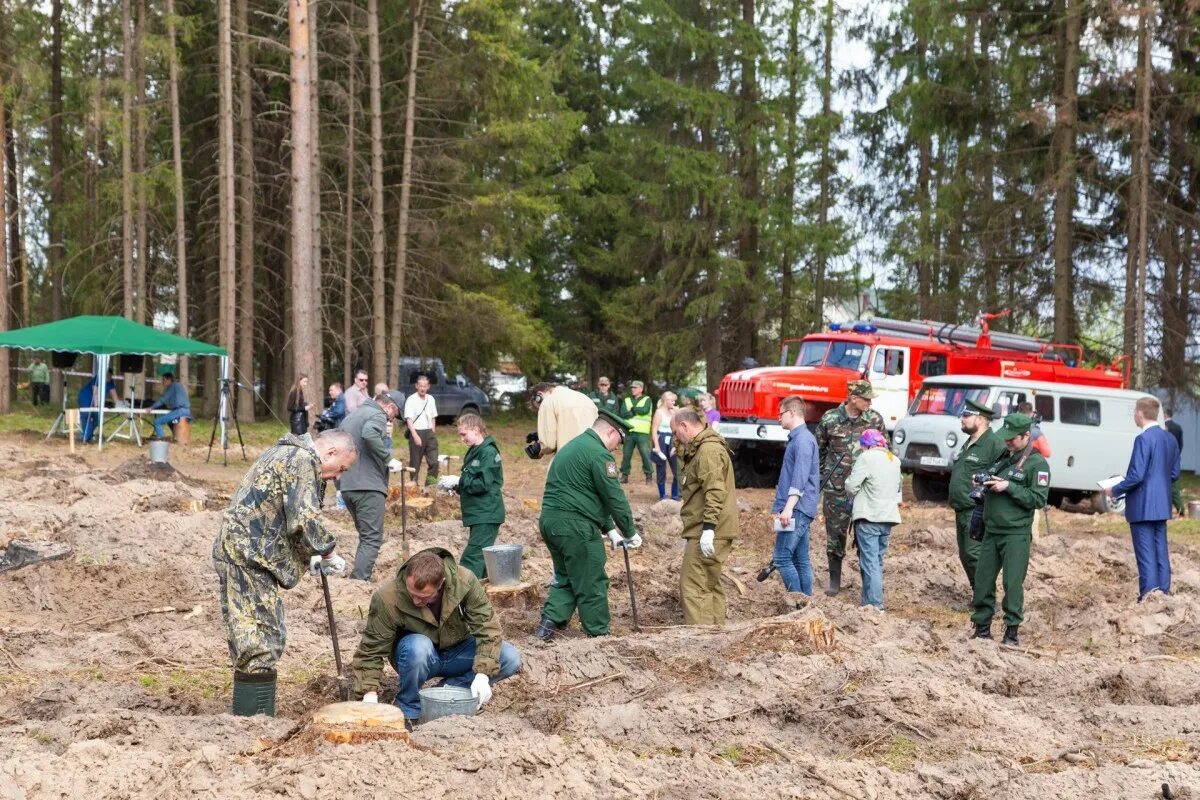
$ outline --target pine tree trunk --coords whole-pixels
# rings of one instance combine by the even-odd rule
[[[51,0],[51,59],[50,128],[50,199],[47,223],[48,246],[46,254],[46,266],[50,279],[51,316],[54,321],[63,317],[64,282],[63,267],[63,219],[66,203],[64,187],[65,155],[64,149],[63,72],[63,5],[62,0]],[[124,134],[129,134],[126,126]]]
[[[405,284],[407,268],[409,212],[411,197],[412,170],[417,74],[419,63],[423,0],[412,0],[412,33],[407,78],[407,88],[400,203],[398,220],[396,264],[394,280],[390,343],[384,380],[394,386],[400,386],[399,361],[401,354]]]
[[[1078,120],[1078,86],[1082,9],[1082,0],[1062,0],[1061,69],[1062,85],[1057,105],[1054,129],[1054,231],[1053,248],[1054,270],[1054,341],[1067,343],[1075,341],[1073,209],[1074,205],[1076,166],[1076,132]]]
[[[372,305],[371,311],[372,329],[372,358],[371,375],[377,380],[387,374],[386,347],[384,192],[383,187],[383,144],[381,98],[381,75],[378,6],[378,0],[367,0],[368,35],[371,168],[371,201]]]
[[[1136,286],[1135,323],[1135,340],[1133,354],[1132,384],[1135,389],[1144,389],[1146,381],[1146,300],[1148,269],[1149,185],[1152,172],[1150,145],[1151,107],[1151,86],[1153,79],[1151,32],[1154,20],[1152,3],[1147,9],[1143,9],[1139,21],[1139,68],[1138,105],[1140,127],[1138,148],[1141,174],[1139,178],[1137,259],[1138,263]]]
[[[255,294],[255,197],[256,185],[252,95],[252,50],[249,38],[248,0],[237,0],[235,25],[238,35],[238,122],[239,126],[240,178],[239,206],[240,214],[240,296],[238,305],[237,359],[237,380],[244,386],[252,386],[255,376],[254,362]],[[243,422],[253,422],[255,418],[255,396],[250,388],[239,388],[236,407],[237,418]]]
[[[820,330],[823,325],[826,299],[828,294],[826,284],[829,271],[829,249],[824,239],[824,234],[829,223],[830,210],[834,201],[832,184],[834,176],[832,157],[832,132],[827,124],[821,126],[820,152],[818,166],[818,227],[822,232],[822,240],[817,243],[814,258],[814,269],[811,313],[808,326],[808,330]],[[832,61],[834,8],[832,0],[826,0],[822,33],[823,40],[822,77],[820,85],[823,120],[827,122],[832,114],[832,100],[833,66]]]
[[[132,149],[134,135],[132,117],[132,96],[134,88],[133,65],[133,38],[131,32],[131,0],[122,0],[123,81],[122,86],[122,126],[121,133],[122,171],[122,236],[123,316],[133,320],[134,310],[133,237],[133,222]]]
[[[237,278],[236,204],[233,93],[231,26],[231,13],[230,0],[217,0],[218,96],[218,147],[219,285],[218,344],[228,352],[231,359],[236,357],[235,344],[235,309]]]
[[[782,243],[780,267],[781,275],[781,338],[785,339],[793,335],[794,329],[793,321],[795,242],[794,210],[796,191],[796,182],[800,70],[799,29],[801,12],[799,0],[792,0],[789,13],[786,69],[788,85],[785,100],[785,162],[779,201],[780,215],[780,236]]]
[[[916,186],[916,199],[919,217],[916,262],[918,282],[918,313],[923,320],[934,316],[933,237],[931,219],[931,192],[930,188],[933,156],[931,136],[926,130],[919,134],[917,145],[918,155]],[[918,80],[924,82],[928,80],[927,69],[927,42],[919,36],[916,44],[918,60]]]
[[[741,300],[734,316],[739,320],[738,346],[740,356],[759,357],[758,332],[762,321],[761,260],[759,249],[759,211],[761,203],[761,190],[759,175],[757,134],[760,123],[758,105],[756,53],[748,41],[743,44],[740,62],[740,82],[738,102],[738,136],[741,212],[746,218],[742,220],[737,242],[737,252],[744,269],[744,286],[740,294]],[[741,0],[741,21],[749,40],[751,30],[756,30],[755,0]]]
[[[1189,265],[1194,253],[1191,246],[1196,205],[1192,193],[1184,188],[1193,185],[1195,165],[1191,157],[1192,144],[1190,136],[1191,106],[1177,94],[1173,98],[1167,124],[1167,142],[1171,180],[1169,186],[1170,209],[1162,215],[1165,223],[1160,226],[1159,249],[1163,256],[1163,280],[1160,294],[1162,373],[1161,385],[1176,389],[1187,389],[1189,368],[1186,349],[1191,328],[1190,321]],[[1173,18],[1164,19],[1164,27],[1173,31],[1171,72],[1176,76],[1189,76],[1195,73],[1197,55],[1189,45],[1195,33],[1195,24],[1191,12],[1178,6],[1169,12]]]
[[[356,81],[358,37],[355,28],[356,19],[355,8],[351,7],[348,25],[350,32],[350,47],[348,72],[347,147],[346,161],[347,165],[346,188],[344,204],[345,213],[342,314],[342,371],[343,387],[351,387],[354,355],[353,337],[353,238],[355,210],[356,154],[356,114],[358,102]]]
[[[4,152],[3,157],[7,164],[7,174],[6,185],[0,188],[7,195],[8,217],[4,222],[7,226],[7,237],[10,245],[11,259],[11,266],[21,285],[21,312],[23,324],[30,325],[30,300],[28,266],[28,260],[25,255],[20,197],[20,170],[16,142],[16,120],[9,116],[7,130],[0,131],[3,141]]]
[[[5,195],[0,191],[0,332],[7,331],[9,327],[8,278],[9,272],[7,231],[8,227],[5,219]],[[9,348],[0,348],[0,414],[8,413],[11,405],[11,382],[9,370]],[[4,138],[7,125],[4,103],[7,65],[0,65],[0,143]],[[7,158],[0,152],[0,190],[7,185]],[[0,0],[0,16],[4,13],[3,2]],[[4,43],[4,38],[0,36],[0,43]]]
[[[320,398],[323,393],[324,379],[323,370],[325,362],[323,347],[323,337],[325,326],[321,291],[323,267],[321,196],[322,173],[320,153],[320,83],[318,53],[318,9],[317,0],[309,0],[308,12],[309,76],[309,88],[311,95],[309,117],[311,127],[310,142],[311,177],[312,254],[309,304],[314,314],[309,330],[315,355],[316,367],[315,372],[309,373],[314,399]]]
[[[980,143],[980,148],[984,155],[980,161],[982,206],[983,213],[981,241],[983,311],[998,311],[999,299],[1001,250],[997,216],[997,203],[995,195],[995,182],[997,151],[994,120],[995,116],[994,109],[988,109],[983,115]],[[990,103],[996,103],[997,92],[990,49],[996,25],[989,13],[983,13],[980,25],[980,40],[978,58],[982,79],[982,95]]]
[[[180,336],[189,337],[188,302],[188,279],[186,237],[186,199],[184,193],[181,131],[179,99],[179,73],[174,0],[165,0],[168,30],[169,88],[169,100],[170,104],[175,210],[176,280],[178,328]],[[189,387],[189,358],[181,357],[178,363],[178,378],[185,387]]]
[[[146,77],[144,49],[147,21],[145,0],[138,0],[138,14],[134,31],[134,64],[137,95],[135,117],[135,168],[136,216],[134,262],[133,266],[135,299],[134,320],[145,325],[147,319],[147,277],[149,266],[148,229],[148,214],[146,192],[146,143],[148,135],[146,100]]]
[[[288,0],[288,12],[291,88],[291,180],[292,191],[290,235],[291,239],[290,277],[292,348],[293,371],[296,377],[320,375],[317,329],[321,324],[320,309],[313,307],[312,299],[314,294],[312,182],[312,142],[309,5],[307,0]]]

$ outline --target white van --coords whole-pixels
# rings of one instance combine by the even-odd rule
[[[984,376],[946,375],[926,379],[894,432],[892,449],[901,459],[903,471],[913,473],[913,493],[918,500],[943,500],[947,497],[950,469],[968,436],[962,432],[958,418],[968,398],[995,410],[994,428],[999,428],[1005,415],[1014,412],[1022,402],[1030,402],[1041,419],[1040,426],[1050,445],[1051,505],[1065,499],[1076,504],[1090,498],[1096,511],[1110,511],[1118,508],[1099,491],[1097,481],[1125,472],[1138,430],[1132,418],[1136,401],[1151,394],[1135,391]]]

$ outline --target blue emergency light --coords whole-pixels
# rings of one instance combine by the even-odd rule
[[[830,330],[836,332],[841,331],[842,327],[841,323],[830,323]]]
[[[876,326],[872,324],[864,322],[854,323],[853,329],[855,332],[862,333],[874,333],[878,330]]]

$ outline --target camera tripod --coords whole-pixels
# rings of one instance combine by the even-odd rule
[[[228,451],[229,447],[228,424],[231,418],[242,452],[243,460],[248,461],[245,451],[244,444],[238,421],[235,415],[231,415],[232,406],[231,385],[234,381],[228,378],[221,378],[218,414],[214,419],[206,463],[210,461],[213,447],[217,434],[218,427],[220,426],[223,451],[223,465],[228,466]]]

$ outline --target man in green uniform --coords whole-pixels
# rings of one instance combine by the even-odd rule
[[[615,393],[611,391],[611,382],[609,378],[605,376],[601,376],[598,380],[597,385],[597,391],[593,392],[589,395],[592,400],[595,404],[598,410],[606,410],[614,414],[619,415],[621,402]]]
[[[997,435],[1005,442],[1007,451],[988,471],[994,477],[985,483],[984,532],[976,568],[972,621],[975,626],[974,638],[991,639],[991,623],[995,610],[995,584],[998,574],[1003,571],[1003,606],[1006,628],[1002,643],[1018,645],[1018,627],[1023,620],[1023,583],[1028,569],[1034,514],[1046,505],[1050,483],[1050,470],[1043,456],[1031,447],[1032,419],[1024,414],[1014,413],[1007,416]]]
[[[644,394],[644,382],[635,379],[630,385],[630,394],[621,401],[621,417],[628,421],[629,428],[624,440],[623,458],[621,468],[621,483],[627,483],[630,474],[632,457],[635,447],[640,456],[646,485],[653,483],[652,474],[654,469],[650,456],[650,444],[651,428],[654,406],[650,398]]]
[[[541,622],[535,634],[541,640],[548,641],[558,629],[566,625],[577,608],[583,630],[592,637],[609,633],[608,579],[605,569],[607,557],[603,531],[614,546],[640,547],[641,538],[636,531],[627,497],[619,485],[617,465],[611,453],[627,435],[629,423],[606,411],[601,411],[592,427],[569,441],[559,452],[548,473],[539,523],[541,535],[551,554],[555,577],[543,608]]]
[[[681,601],[686,625],[722,625],[726,618],[726,601],[721,579],[722,566],[729,559],[738,528],[738,515],[733,470],[727,443],[695,410],[685,409],[676,412],[672,420],[672,429],[681,448],[682,467],[680,481],[682,492],[681,518],[685,543],[681,572]]]
[[[219,578],[219,600],[234,668],[233,709],[234,715],[274,714],[276,663],[284,651],[286,634],[283,604],[277,589],[296,587],[305,568],[330,574],[343,572],[346,562],[334,553],[335,541],[320,519],[324,482],[341,476],[355,461],[358,455],[352,438],[343,430],[328,430],[315,439],[287,434],[258,458],[240,484],[222,518],[220,530],[212,549],[213,564]]]
[[[841,572],[854,499],[845,492],[845,480],[849,475],[859,448],[859,437],[868,429],[875,429],[887,436],[884,420],[880,414],[871,409],[871,400],[876,396],[868,380],[853,380],[848,382],[848,397],[846,401],[825,413],[817,425],[814,434],[818,444],[822,473],[826,481],[823,497],[823,511],[827,536],[826,549],[829,566],[829,584],[826,595],[836,595],[840,589]]]
[[[957,544],[959,557],[969,582],[973,594],[975,586],[975,572],[981,543],[969,536],[973,517],[978,516],[982,522],[983,507],[970,496],[974,487],[972,475],[988,471],[1005,451],[1005,444],[989,426],[995,414],[992,409],[968,398],[960,416],[961,429],[969,437],[954,460],[949,485],[949,503],[956,515]]]
[[[48,404],[49,400],[49,369],[42,356],[36,356],[30,368],[31,392],[33,405]]]

